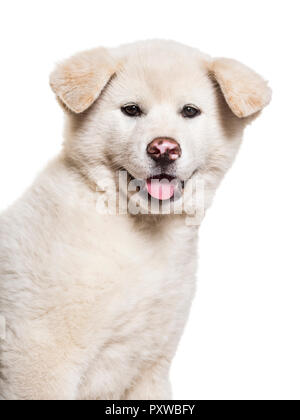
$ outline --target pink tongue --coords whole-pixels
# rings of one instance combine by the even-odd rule
[[[173,197],[174,193],[174,189],[175,189],[173,184],[167,180],[151,179],[150,177],[147,181],[147,188],[149,195],[150,195],[154,198],[161,200],[167,200]]]

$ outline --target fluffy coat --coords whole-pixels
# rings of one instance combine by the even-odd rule
[[[81,53],[58,65],[51,76],[50,83],[66,114],[65,141],[63,151],[39,176],[28,192],[0,217],[0,315],[6,319],[6,337],[0,341],[0,399],[171,399],[169,369],[186,322],[195,290],[198,226],[186,223],[186,214],[118,215],[100,214],[97,208],[105,205],[110,192],[119,188],[116,171],[123,168],[133,178],[145,180],[158,169],[145,153],[148,142],[158,136],[168,136],[180,141],[182,156],[173,168],[179,180],[191,182],[198,179],[205,185],[201,204],[204,211],[209,207],[217,187],[236,156],[244,129],[271,100],[271,92],[265,81],[256,73],[234,60],[210,58],[194,49],[169,41],[147,41],[108,50],[103,48]],[[137,119],[127,118],[119,108],[130,102],[138,103],[143,108],[144,116]],[[195,103],[202,111],[201,116],[191,120],[184,119],[178,112],[185,103]],[[149,203],[141,202],[140,207],[146,209]]]

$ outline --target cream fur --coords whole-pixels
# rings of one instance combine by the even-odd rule
[[[72,111],[76,113],[81,113],[90,107],[98,97],[110,78],[116,70],[117,66],[108,53],[103,47],[78,54],[61,64],[57,66],[56,70],[53,72],[50,78],[50,84],[60,100]]]
[[[232,111],[239,117],[247,117],[259,111],[271,102],[271,90],[263,79],[251,69],[234,60],[222,58],[214,60],[211,69],[214,76],[219,84],[227,102]]]
[[[99,184],[117,185],[115,171],[123,167],[136,178],[146,179],[154,170],[153,164],[145,154],[146,145],[157,136],[173,137],[181,141],[182,155],[176,167],[178,177],[184,180],[202,179],[205,185],[205,210],[210,205],[217,186],[232,163],[240,145],[244,128],[253,118],[244,118],[260,111],[270,100],[270,91],[259,76],[235,61],[215,60],[192,49],[170,41],[148,41],[109,50],[99,49],[80,54],[59,65],[51,77],[51,86],[66,110],[66,127],[63,153],[50,163],[26,194],[0,218],[0,314],[5,317],[7,325],[6,339],[0,342],[0,399],[167,399],[172,396],[168,377],[170,365],[186,322],[195,290],[198,227],[186,225],[185,215],[153,216],[118,216],[100,215],[96,210],[98,200],[105,200],[105,194],[98,191]],[[120,112],[120,105],[134,101],[142,105],[146,115],[139,119],[130,119]],[[187,121],[178,114],[178,109],[186,103],[195,103],[202,109],[202,116]]]

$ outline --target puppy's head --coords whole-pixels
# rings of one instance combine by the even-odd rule
[[[139,180],[140,194],[144,193],[144,204],[148,206],[149,197],[162,202],[167,200],[175,202],[183,196],[185,189],[197,179],[202,181],[205,189],[205,208],[209,205],[215,189],[226,171],[230,167],[239,147],[244,127],[270,102],[271,92],[266,83],[258,74],[236,61],[228,59],[213,59],[191,48],[170,41],[148,41],[108,50],[101,48],[79,54],[59,65],[51,76],[51,86],[65,109],[68,119],[66,134],[65,151],[69,159],[93,182],[100,185],[104,177],[118,183],[116,173],[119,169],[127,171],[129,180]]]

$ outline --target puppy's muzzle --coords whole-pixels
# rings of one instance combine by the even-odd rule
[[[165,138],[161,137],[153,140],[147,147],[147,153],[152,159],[158,163],[164,164],[168,163],[172,163],[181,157],[182,153],[181,148],[179,144],[176,140],[169,138]]]

